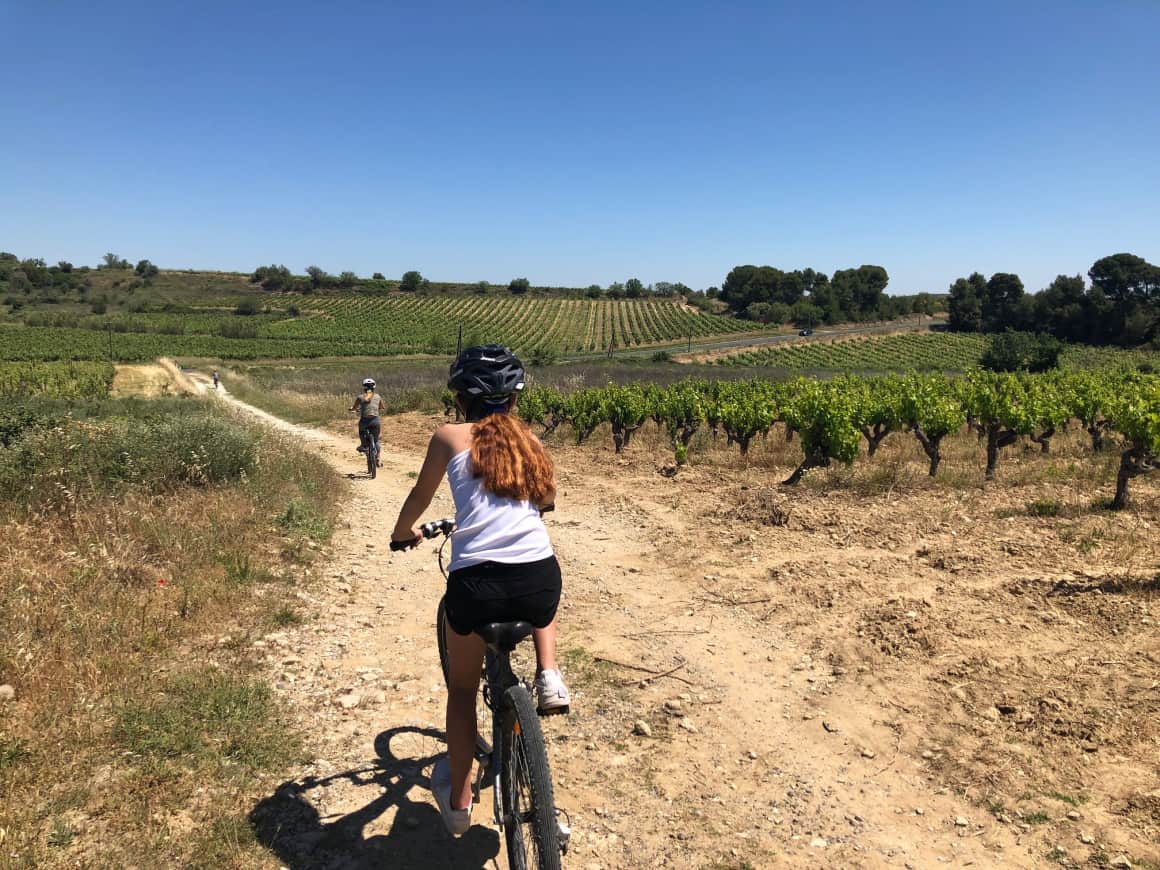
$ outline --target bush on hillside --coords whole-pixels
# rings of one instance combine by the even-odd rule
[[[1041,372],[1056,368],[1064,345],[1051,335],[1009,331],[992,336],[990,346],[980,359],[983,367],[996,372],[1009,372],[1020,371]]]
[[[208,485],[235,481],[253,471],[257,458],[258,435],[239,424],[212,415],[207,407],[189,412],[187,404],[183,411],[142,417],[116,417],[93,422],[56,417],[49,406],[24,408],[24,419],[14,416],[5,424],[13,433],[9,445],[0,451],[0,498],[29,506],[71,503],[89,493],[109,492],[126,485],[152,492],[167,492],[181,485]]]

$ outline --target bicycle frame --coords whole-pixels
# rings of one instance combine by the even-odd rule
[[[485,774],[484,765],[494,774],[492,780],[494,820],[502,832],[504,826],[503,811],[502,778],[497,775],[502,761],[500,755],[502,720],[502,699],[506,690],[519,682],[510,666],[510,653],[489,647],[485,655],[485,666],[484,703],[491,712],[492,733],[490,745],[486,753],[480,748],[476,756],[481,763],[476,782],[477,796]]]

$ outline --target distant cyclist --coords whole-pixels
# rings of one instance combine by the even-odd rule
[[[556,615],[561,589],[561,573],[540,513],[554,506],[556,492],[553,465],[540,441],[514,412],[518,392],[524,388],[525,375],[521,362],[505,346],[491,345],[465,349],[452,364],[448,385],[466,422],[441,424],[432,437],[418,479],[402,507],[391,540],[399,541],[422,540],[417,525],[446,473],[455,505],[456,530],[451,537],[452,552],[445,598],[449,663],[449,683],[446,719],[448,757],[438,760],[430,781],[446,827],[453,834],[465,833],[470,824],[470,778],[476,735],[476,699],[485,651],[484,642],[473,630],[490,622],[526,620],[536,627],[533,637],[537,659],[536,698],[540,713],[566,712],[570,696],[555,662]]]
[[[213,386],[216,391],[219,387],[220,378],[218,370],[215,368],[212,373]]]
[[[381,415],[385,409],[385,405],[381,397],[376,391],[376,383],[372,378],[367,378],[362,382],[363,392],[356,396],[350,411],[359,413],[359,435],[360,445],[357,452],[364,453],[370,446],[379,442],[381,431]]]

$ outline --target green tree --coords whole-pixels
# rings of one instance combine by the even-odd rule
[[[814,303],[803,299],[793,305],[790,310],[790,318],[794,325],[800,328],[812,328],[825,320],[825,311]]]
[[[1058,366],[1058,358],[1063,349],[1061,342],[1053,336],[1043,333],[1037,335],[1032,333],[1008,330],[991,336],[989,347],[980,360],[983,367],[995,372],[1010,372],[1019,371],[1042,372],[1054,369]]]
[[[830,282],[834,298],[839,301],[842,316],[857,320],[873,319],[877,315],[888,280],[888,274],[884,267],[873,265],[862,265],[855,269],[838,270],[834,274]]]
[[[142,259],[136,264],[135,271],[138,276],[144,279],[150,279],[159,274],[159,268],[153,264],[147,259]]]
[[[1098,287],[1112,300],[1119,305],[1155,298],[1160,291],[1160,269],[1138,256],[1126,253],[1121,253],[1102,258],[1094,263],[1088,274],[1094,286]]]
[[[523,295],[529,292],[530,286],[529,280],[524,276],[519,278],[513,278],[509,283],[508,288],[510,293],[517,295]]]
[[[982,298],[981,313],[981,328],[983,332],[1000,332],[1007,329],[1021,329],[1025,324],[1021,323],[1019,318],[1020,304],[1024,296],[1024,285],[1017,274],[1000,272],[993,274],[987,282],[986,291]]]
[[[1160,268],[1135,255],[1122,253],[1096,260],[1088,274],[1093,284],[1093,297],[1096,290],[1110,303],[1104,332],[1113,340],[1123,344],[1133,344],[1160,338]]]
[[[338,286],[347,289],[354,287],[358,280],[358,278],[356,274],[350,271],[343,271],[338,278]]]
[[[132,264],[127,260],[111,252],[105,254],[103,258],[103,263],[97,267],[109,270],[127,270],[132,268]]]
[[[948,323],[950,330],[958,332],[980,332],[982,325],[982,301],[986,291],[986,279],[976,271],[967,278],[959,278],[951,285],[948,303]]]
[[[378,281],[382,281],[386,280],[384,275],[380,272],[375,271],[372,276],[372,280]]]
[[[288,291],[292,290],[294,286],[294,279],[289,269],[285,265],[272,265],[259,267],[251,276],[251,282],[260,284],[263,289],[271,292]]]
[[[642,296],[644,292],[644,288],[641,281],[636,278],[629,278],[624,285],[626,298],[638,298]]]
[[[399,288],[401,291],[411,293],[418,291],[423,284],[424,279],[420,272],[416,270],[411,270],[404,273],[400,281]]]
[[[306,273],[313,289],[319,289],[327,283],[329,276],[327,272],[321,268],[315,265],[311,265],[306,268]]]

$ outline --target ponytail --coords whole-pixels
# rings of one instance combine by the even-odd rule
[[[474,477],[483,479],[483,487],[498,496],[529,502],[538,505],[544,503],[554,489],[554,467],[542,445],[526,423],[511,413],[493,413],[473,425],[472,432],[471,461]]]

